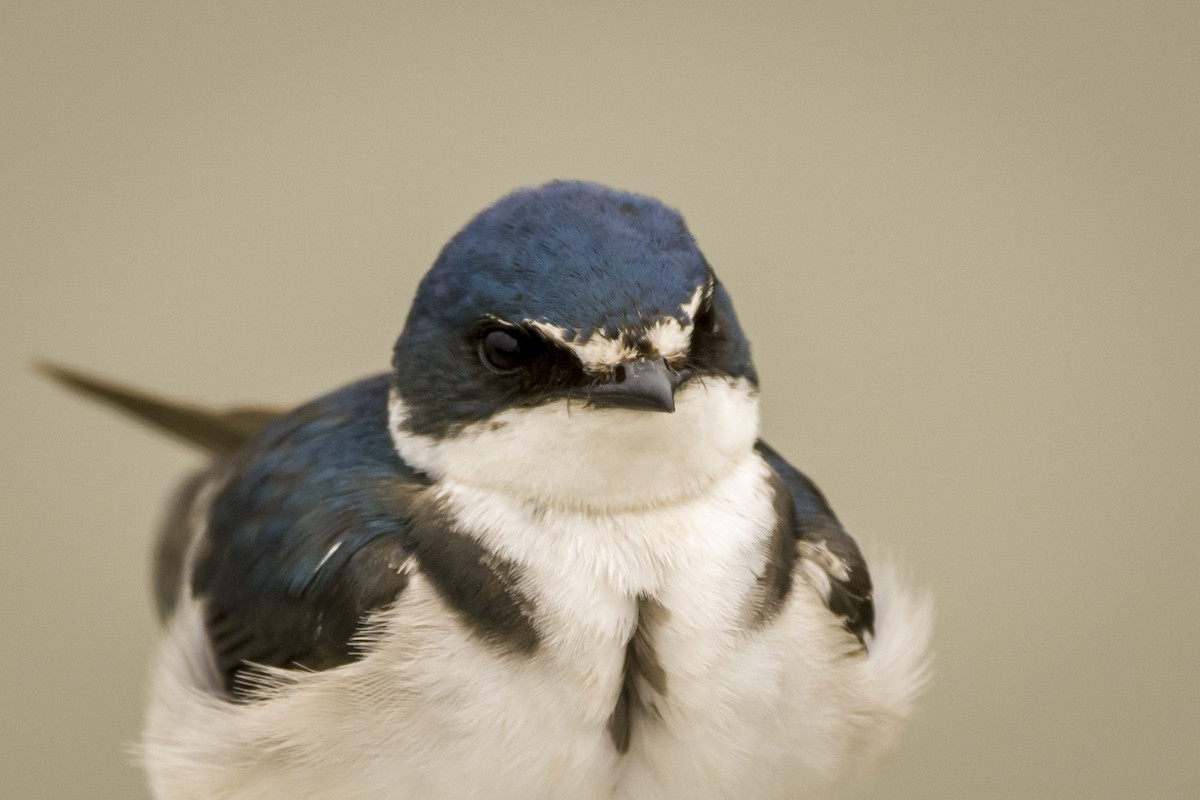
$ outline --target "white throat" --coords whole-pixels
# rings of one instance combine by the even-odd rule
[[[677,392],[675,413],[589,407],[582,401],[555,400],[536,407],[508,409],[489,419],[467,425],[455,435],[442,439],[413,433],[407,429],[408,408],[394,388],[389,401],[389,427],[397,453],[411,466],[439,480],[498,491],[536,504],[609,511],[666,505],[690,498],[728,474],[750,455],[758,433],[757,391],[746,379],[707,378],[688,382]]]

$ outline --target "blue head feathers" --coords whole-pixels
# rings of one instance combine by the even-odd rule
[[[673,322],[682,336],[711,338],[701,363],[689,363],[691,374],[713,373],[754,378],[746,344],[728,299],[678,212],[653,199],[584,182],[558,182],[514,192],[479,214],[449,241],[422,282],[394,353],[395,383],[410,412],[408,424],[417,433],[443,433],[515,405],[540,403],[605,378],[600,368],[564,345],[595,339],[644,358],[673,357],[672,353],[658,353],[645,332]],[[522,357],[537,367],[505,375],[480,363],[480,343],[498,326],[520,341]],[[683,376],[684,360],[694,361],[687,352],[675,354],[670,367]]]
[[[560,326],[586,339],[594,329],[634,328],[667,314],[682,319],[681,307],[708,278],[708,267],[679,213],[650,198],[580,182],[557,182],[535,189],[516,191],[478,215],[447,244],[422,282],[409,321],[410,328],[429,317],[462,320],[484,313],[516,323],[534,319]]]

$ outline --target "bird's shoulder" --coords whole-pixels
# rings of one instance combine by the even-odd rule
[[[787,552],[823,594],[829,610],[842,619],[844,627],[862,642],[866,636],[873,634],[875,614],[870,573],[866,561],[854,539],[846,532],[821,491],[809,478],[786,461],[778,452],[760,440],[755,448],[771,469],[776,488],[777,515],[785,525],[790,522],[790,537],[796,548]]]
[[[271,422],[241,448],[213,467],[214,493],[207,499],[206,522],[187,564],[186,589],[202,606],[206,632],[224,690],[236,696],[248,689],[244,678],[254,665],[322,671],[363,657],[359,633],[370,614],[387,608],[404,592],[413,574],[420,571],[475,629],[499,629],[520,645],[533,635],[502,569],[488,566],[477,543],[456,533],[428,491],[429,480],[402,461],[394,450],[388,430],[388,377],[377,375],[303,405]],[[483,609],[477,598],[482,590],[496,599],[492,607]]]

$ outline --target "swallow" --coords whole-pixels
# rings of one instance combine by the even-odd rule
[[[155,595],[162,626],[140,754],[158,798],[479,798],[662,799],[823,797],[864,772],[893,746],[927,677],[930,602],[883,569],[876,578],[817,486],[759,438],[759,379],[733,303],[677,211],[652,198],[582,182],[557,182],[512,193],[476,216],[450,240],[420,284],[387,370],[287,411],[253,406],[223,410],[173,401],[62,367],[43,365],[50,376],[204,449],[210,460],[171,500],[155,561]]]

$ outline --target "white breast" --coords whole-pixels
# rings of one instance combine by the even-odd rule
[[[396,606],[379,619],[373,654],[345,667],[318,673],[282,673],[276,698],[238,707],[207,699],[199,609],[188,605],[173,626],[160,661],[145,745],[155,785],[161,797],[462,798],[792,798],[817,796],[838,773],[867,761],[888,745],[907,707],[916,672],[854,653],[856,643],[825,609],[815,588],[799,581],[783,611],[766,627],[747,626],[746,602],[763,561],[762,539],[773,521],[762,460],[752,456],[703,498],[671,508],[595,518],[579,512],[547,511],[504,500],[485,490],[448,485],[442,491],[468,530],[524,569],[522,589],[532,598],[543,642],[532,657],[513,655],[478,641],[418,573]],[[652,627],[655,650],[666,676],[666,695],[648,698],[650,710],[635,719],[629,752],[618,755],[606,727],[621,684],[627,643],[637,621],[638,598],[650,596],[666,611]]]

